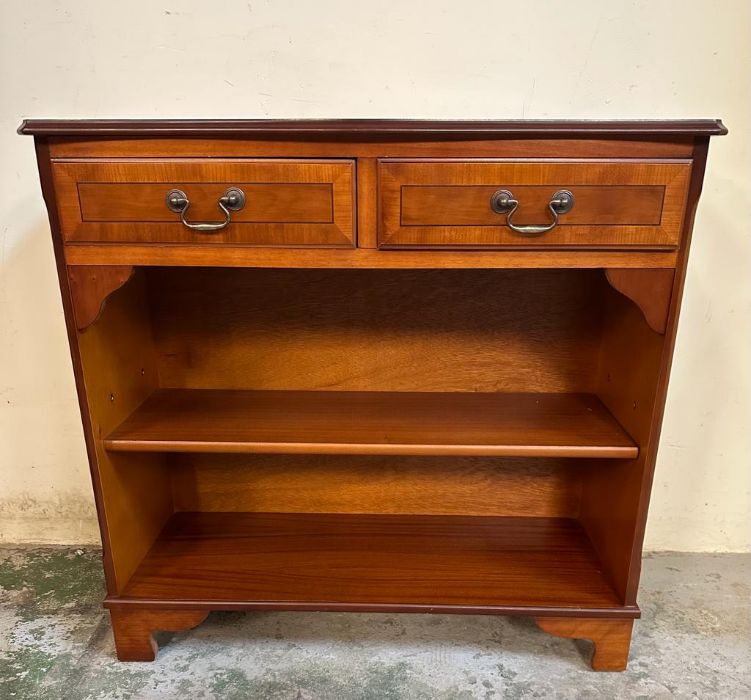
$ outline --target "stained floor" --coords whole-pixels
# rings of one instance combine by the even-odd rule
[[[528,619],[482,616],[297,613],[216,613],[192,632],[160,636],[162,647],[156,663],[117,663],[108,620],[101,606],[103,588],[99,550],[48,548],[0,548],[0,699],[157,698],[284,700],[385,700],[531,698],[751,698],[751,555],[660,554],[646,557],[640,600],[644,618],[636,624],[629,671],[620,674],[588,672],[589,644],[545,636]]]

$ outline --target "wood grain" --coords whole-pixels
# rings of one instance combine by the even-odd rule
[[[126,139],[109,136],[69,138],[49,136],[50,152],[54,158],[189,157],[360,158],[400,157],[407,158],[455,157],[464,158],[690,158],[693,151],[693,137],[682,135],[666,138],[651,137],[609,138],[580,136],[565,138],[528,136],[486,137],[468,134],[444,140],[423,136],[406,139],[398,136],[349,139],[314,138],[300,139],[267,136],[223,138],[219,136],[168,138],[134,136]]]
[[[566,638],[591,640],[594,644],[591,662],[592,669],[598,671],[625,671],[627,666],[633,625],[633,620],[600,619],[543,617],[536,619],[538,626],[547,633]]]
[[[100,494],[102,515],[107,524],[108,549],[113,567],[109,584],[113,593],[120,591],[159,533],[172,511],[172,499],[169,476],[159,455],[116,455],[105,451],[102,439],[129,415],[158,385],[156,359],[150,333],[144,275],[137,275],[111,296],[98,321],[76,335],[80,354],[94,449],[94,462]]]
[[[174,388],[380,391],[515,392],[592,392],[596,378],[592,370],[599,356],[601,319],[600,298],[611,290],[600,271],[458,271],[371,271],[229,270],[160,268],[148,270],[154,336],[158,354],[161,386]]]
[[[359,248],[374,249],[378,248],[378,181],[377,160],[373,158],[357,158],[357,244]]]
[[[629,605],[636,601],[642,561],[642,547],[676,334],[683,285],[687,271],[688,253],[695,213],[701,191],[708,148],[708,138],[696,144],[679,260],[676,267],[665,336],[654,334],[634,307],[614,292],[608,303],[612,308],[605,317],[613,320],[604,327],[598,393],[613,413],[640,445],[640,457],[633,463],[618,463],[608,476],[593,470],[583,490],[582,520],[602,560],[611,582]]]
[[[629,580],[632,574],[630,552],[639,516],[637,505],[647,463],[645,455],[650,441],[650,428],[665,339],[648,325],[639,307],[612,288],[607,296],[605,321],[602,331],[601,354],[598,366],[599,396],[640,447],[638,459],[615,464],[607,475],[592,469],[584,480],[580,519],[599,555],[605,571],[615,589],[625,597]]]
[[[531,248],[540,247],[574,246],[582,248],[625,247],[674,247],[678,245],[691,167],[691,161],[544,161],[460,161],[383,159],[379,163],[380,228],[379,247],[488,247],[508,245]],[[548,223],[547,200],[561,188],[571,190],[577,200],[571,213],[561,216],[561,224],[541,236],[528,236],[514,232],[506,224],[506,215],[492,212],[489,198],[498,188],[512,191],[520,202],[518,223]]]
[[[519,458],[351,456],[291,455],[216,455],[188,453],[170,456],[175,511],[234,512],[377,513],[439,515],[475,515],[561,517],[578,517],[582,476],[586,475],[589,463],[581,464],[576,460]]]
[[[640,308],[650,328],[659,333],[664,334],[667,324],[674,279],[674,271],[667,269],[637,270],[630,269],[606,269],[606,276],[611,285],[622,294],[630,299]]]
[[[454,516],[429,516],[206,513],[178,513],[173,517],[131,579],[122,596],[131,599],[238,601],[246,603],[330,603],[402,607],[417,606],[569,606],[573,608],[619,608],[620,602],[600,573],[598,563],[581,528],[572,520],[540,518],[470,518]]]
[[[208,612],[204,610],[178,610],[126,609],[122,608],[110,608],[110,613],[118,660],[142,662],[155,660],[158,650],[158,646],[153,636],[156,631],[180,632],[194,628],[206,619]]]
[[[694,216],[704,175],[709,135],[727,133],[720,121],[602,122],[210,121],[36,121],[26,122],[20,131],[33,134],[51,227],[103,542],[108,595],[120,658],[153,659],[152,629],[183,629],[199,622],[209,609],[362,610],[534,615],[550,633],[595,641],[594,668],[619,669],[626,665],[641,562],[641,550]],[[480,205],[501,185],[523,199],[517,222],[538,221],[550,187],[573,189],[578,203],[557,229],[537,240],[517,240]],[[214,219],[221,188],[241,183],[253,201],[219,237],[187,234],[156,201],[164,186],[190,187],[191,216]],[[271,449],[397,451],[431,449],[432,455],[225,454],[230,449],[255,449],[270,438]],[[165,438],[163,449],[216,449],[216,453],[148,454],[105,450],[105,438],[121,428],[128,450]],[[119,275],[86,266],[150,266],[108,297]],[[105,296],[109,301],[98,318],[79,333],[82,319],[94,319]]]
[[[168,390],[157,390],[126,420],[105,438],[104,444],[109,451],[173,452],[438,455],[634,458],[639,449],[594,396],[581,394],[536,394],[344,392]]]
[[[62,233],[66,241],[150,243],[191,243],[208,246],[229,243],[251,245],[314,245],[351,247],[355,246],[354,161],[338,159],[324,161],[215,159],[163,159],[55,160],[53,166]],[[190,201],[189,222],[223,220],[217,202],[229,186],[237,186],[246,190],[246,207],[232,215],[232,223],[224,229],[209,233],[196,232],[182,225],[178,215],[168,210],[165,203],[166,194],[172,189],[183,190]]]
[[[177,187],[185,190],[190,206],[186,217],[188,221],[217,220],[223,218],[217,204],[228,186],[240,187],[246,195],[246,206],[232,214],[232,222],[237,224],[292,223],[330,224],[333,220],[334,212],[331,183],[258,183],[232,180],[232,182],[179,182]],[[168,190],[163,183],[99,182],[79,182],[78,189],[82,221],[86,223],[109,222],[124,222],[175,223],[177,216],[165,206],[165,195]]]
[[[490,207],[491,196],[499,189],[499,185],[434,185],[430,184],[420,185],[409,184],[401,186],[401,226],[456,226],[495,227],[503,224],[503,218]],[[578,185],[575,192],[575,204],[572,210],[561,217],[559,226],[659,226],[663,207],[664,187],[657,185]],[[523,185],[509,184],[519,202],[518,210],[514,215],[515,224],[545,224],[550,222],[548,204],[557,186],[545,185]]]
[[[106,590],[109,595],[116,594],[118,590],[109,528],[105,511],[101,480],[98,463],[97,445],[94,434],[93,419],[90,410],[81,354],[78,341],[78,336],[68,274],[65,262],[63,243],[59,227],[59,219],[55,203],[55,192],[48,144],[41,140],[35,139],[35,148],[42,192],[48,214],[55,260],[67,335],[87,456],[102,543],[102,557]]]
[[[64,256],[68,265],[117,264],[158,266],[286,268],[303,269],[520,269],[665,268],[675,267],[677,251],[650,251],[522,250],[518,249],[457,251],[453,250],[387,250],[328,248],[271,248],[232,246],[225,243],[221,246],[171,245],[150,244],[136,245],[87,244],[71,243],[65,246]]]
[[[128,281],[134,272],[134,266],[73,266],[67,268],[67,272],[76,325],[78,330],[83,330],[96,320],[99,316],[108,296]]]

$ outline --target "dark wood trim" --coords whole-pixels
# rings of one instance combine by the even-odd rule
[[[523,120],[487,121],[388,120],[372,119],[323,120],[102,120],[27,119],[17,129],[20,134],[40,136],[75,136],[79,137],[130,136],[237,136],[301,138],[321,137],[376,138],[381,139],[399,137],[461,137],[465,136],[494,138],[518,135],[537,135],[570,137],[597,136],[644,138],[655,136],[697,136],[724,135],[728,131],[719,119],[673,120]]]

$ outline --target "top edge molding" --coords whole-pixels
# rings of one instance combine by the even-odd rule
[[[724,135],[729,132],[720,119],[684,120],[540,120],[462,121],[355,119],[331,120],[199,120],[195,119],[101,120],[28,119],[23,121],[18,130],[19,134],[47,137],[160,137],[164,138],[197,136],[206,137],[241,137],[306,138],[347,137],[353,139],[374,136],[409,137],[467,137],[500,138],[518,136],[569,137],[688,137]]]

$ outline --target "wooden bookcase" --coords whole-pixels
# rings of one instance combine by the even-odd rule
[[[594,669],[625,669],[637,602],[641,549],[691,232],[710,136],[726,132],[720,122],[63,121],[34,120],[19,129],[35,136],[43,193],[47,202],[102,535],[109,607],[120,660],[154,659],[154,630],[184,630],[200,623],[211,610],[332,610],[529,615],[548,633],[594,641]],[[194,230],[195,222],[209,222],[214,230]]]

